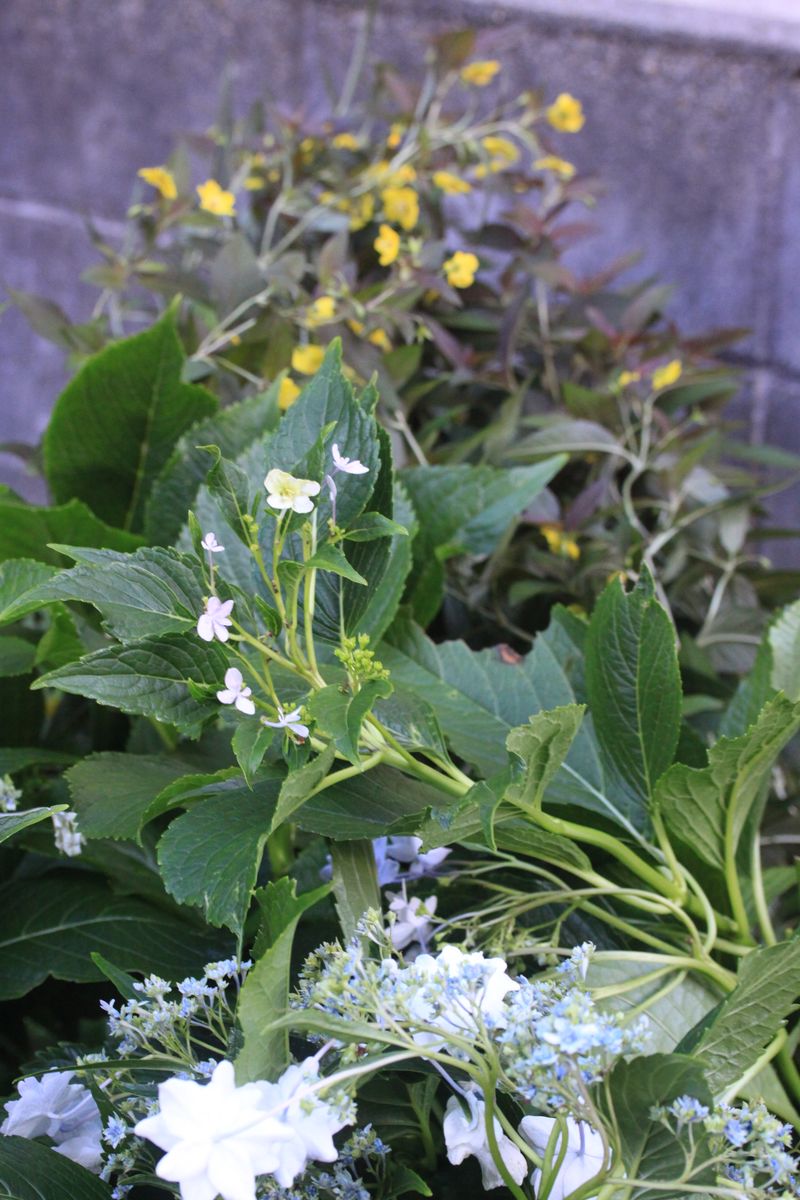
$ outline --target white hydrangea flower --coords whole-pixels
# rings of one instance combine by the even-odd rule
[[[218,700],[225,705],[234,704],[237,710],[247,715],[253,715],[255,711],[255,704],[251,698],[252,689],[244,684],[242,673],[235,666],[226,671],[224,678],[225,688],[216,692]]]
[[[214,532],[209,531],[204,536],[200,544],[209,554],[219,553],[224,551],[225,547],[218,543]]]
[[[232,1063],[223,1060],[215,1069],[208,1084],[174,1078],[158,1085],[159,1112],[138,1122],[134,1132],[167,1152],[156,1165],[157,1177],[179,1185],[182,1200],[255,1200],[255,1180],[260,1175],[274,1172],[282,1165],[281,1148],[294,1137],[293,1130],[282,1121],[267,1114],[262,1107],[260,1085],[251,1083],[236,1087]]]
[[[433,919],[437,905],[437,896],[432,896],[424,900],[418,897],[407,898],[405,894],[391,894],[387,895],[390,901],[389,911],[395,915],[395,919],[390,926],[390,938],[395,949],[402,950],[416,942],[424,948],[428,941],[433,927]]]
[[[228,627],[233,623],[230,617],[234,604],[233,600],[222,601],[216,596],[212,596],[207,599],[205,609],[199,618],[197,624],[197,633],[204,641],[211,642],[215,638],[224,643],[229,639]]]
[[[287,728],[298,737],[304,739],[308,737],[309,731],[309,727],[300,721],[301,708],[299,705],[287,713],[278,704],[278,721],[271,721],[262,716],[261,721],[265,726],[280,729]]]
[[[290,1137],[277,1148],[280,1160],[272,1172],[281,1187],[289,1188],[304,1169],[309,1159],[329,1163],[337,1160],[338,1154],[332,1137],[349,1122],[334,1106],[319,1098],[313,1087],[318,1078],[319,1062],[313,1057],[288,1068],[275,1083],[260,1081],[255,1085],[260,1091],[260,1108],[272,1118],[276,1117],[284,1122]]]
[[[21,1080],[18,1086],[19,1099],[10,1101],[4,1105],[8,1116],[0,1128],[0,1133],[27,1138],[48,1137],[55,1143],[54,1150],[96,1174],[100,1170],[102,1119],[96,1103],[90,1091],[80,1083],[71,1083],[74,1073],[57,1071]]]
[[[369,468],[358,460],[341,455],[337,443],[332,444],[332,456],[335,469],[338,471],[349,474],[363,474],[369,472]]]
[[[310,513],[314,506],[311,497],[317,496],[320,491],[320,484],[314,481],[295,477],[289,473],[273,467],[268,473],[264,482],[267,492],[267,502],[270,507],[283,511],[288,509],[301,514]]]
[[[445,945],[436,957],[421,953],[404,973],[408,983],[419,982],[419,987],[408,1003],[410,1014],[426,1024],[433,1024],[444,1033],[473,1036],[482,1024],[492,1028],[503,1028],[507,1023],[506,995],[519,989],[519,983],[508,976],[506,961],[501,958],[485,958],[481,951],[466,953],[457,946]],[[421,1044],[444,1044],[446,1037],[439,1039],[432,1032],[422,1031],[414,1037]]]
[[[484,1190],[506,1186],[504,1180],[496,1164],[488,1143],[485,1116],[485,1103],[480,1090],[476,1084],[467,1084],[465,1100],[469,1111],[465,1111],[464,1102],[453,1095],[449,1100],[445,1110],[443,1129],[448,1160],[452,1165],[458,1165],[472,1155],[479,1160]],[[527,1174],[528,1165],[525,1156],[503,1131],[498,1119],[494,1117],[493,1124],[500,1154],[507,1169],[518,1186]]]
[[[79,856],[85,844],[85,838],[79,831],[77,827],[77,813],[73,811],[64,811],[52,814],[55,847],[62,853],[69,857]]]
[[[14,812],[17,808],[17,803],[23,794],[22,790],[16,788],[10,775],[6,774],[0,781],[0,812]]]
[[[586,1122],[577,1122],[568,1117],[566,1121],[568,1135],[566,1153],[549,1194],[550,1200],[566,1200],[575,1190],[594,1177],[602,1168],[604,1156],[602,1136]],[[519,1128],[522,1135],[539,1155],[544,1155],[555,1122],[553,1118],[542,1116],[529,1116],[522,1119]],[[530,1178],[536,1192],[543,1173],[537,1168]],[[553,1155],[558,1156],[560,1149],[560,1138]]]

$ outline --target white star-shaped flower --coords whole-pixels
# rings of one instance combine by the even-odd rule
[[[264,485],[267,490],[267,502],[270,507],[280,510],[290,509],[297,513],[303,514],[311,512],[314,506],[311,497],[317,496],[320,491],[320,484],[314,481],[295,477],[277,468],[272,468],[265,478]]]
[[[368,473],[369,468],[358,460],[341,455],[339,451],[338,444],[334,443],[332,447],[332,457],[336,470],[349,474],[361,474]]]
[[[214,531],[206,533],[201,542],[201,547],[211,554],[216,553],[223,552],[225,548],[218,543]]]
[[[226,642],[229,636],[228,629],[232,623],[230,616],[234,604],[233,600],[222,601],[216,596],[212,596],[207,599],[204,613],[199,617],[197,625],[197,633],[204,640],[208,642],[213,641],[215,637],[222,642]]]
[[[237,710],[248,715],[254,715],[256,706],[251,698],[252,688],[244,686],[243,676],[238,668],[232,667],[227,670],[224,677],[225,688],[217,692],[217,698],[223,704],[227,705],[234,704]]]
[[[260,1108],[272,1118],[279,1117],[291,1133],[291,1139],[277,1147],[281,1162],[273,1172],[279,1185],[285,1188],[291,1187],[295,1179],[305,1168],[307,1160],[333,1162],[339,1157],[332,1136],[348,1123],[332,1106],[313,1093],[318,1077],[319,1065],[316,1059],[308,1058],[301,1063],[289,1066],[276,1082],[258,1081],[254,1086],[260,1090]]]
[[[404,894],[387,894],[390,901],[389,910],[396,918],[390,927],[391,942],[395,949],[402,950],[415,942],[425,947],[433,927],[433,918],[437,905],[437,896],[432,896],[424,900],[418,897],[408,899]]]
[[[474,1156],[479,1160],[484,1190],[488,1190],[505,1186],[505,1182],[494,1160],[487,1137],[485,1117],[485,1104],[480,1089],[474,1084],[467,1084],[465,1099],[470,1111],[466,1112],[463,1103],[453,1095],[446,1106],[443,1128],[448,1160],[453,1166],[462,1163],[467,1157]],[[527,1163],[523,1154],[503,1131],[499,1121],[495,1117],[493,1125],[499,1151],[505,1166],[514,1180],[519,1186],[527,1172]]]
[[[303,739],[307,738],[309,731],[308,726],[299,721],[302,706],[298,706],[286,714],[282,707],[278,704],[278,721],[270,721],[263,717],[261,719],[262,723],[267,726],[280,729],[287,728],[299,737]]]

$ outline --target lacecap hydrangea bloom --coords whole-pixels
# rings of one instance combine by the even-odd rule
[[[102,1120],[98,1107],[90,1091],[82,1084],[73,1082],[73,1071],[51,1071],[38,1078],[32,1077],[21,1080],[18,1086],[19,1099],[10,1101],[5,1106],[7,1117],[0,1128],[0,1133],[25,1138],[48,1137],[56,1151],[95,1173],[100,1169]]]

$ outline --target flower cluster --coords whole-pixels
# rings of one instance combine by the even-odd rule
[[[69,857],[74,857],[80,855],[86,840],[78,829],[77,822],[77,813],[70,811],[63,811],[51,814],[54,834],[54,843],[57,850]]]
[[[16,788],[10,775],[7,774],[0,779],[0,812],[12,812],[17,810],[17,803],[23,794],[21,790]]]

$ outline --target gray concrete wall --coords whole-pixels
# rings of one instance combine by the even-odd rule
[[[687,331],[730,324],[751,329],[737,353],[749,380],[737,410],[749,439],[771,439],[800,451],[800,19],[775,26],[783,0],[770,0],[769,27],[724,12],[742,0],[705,0],[701,24],[679,17],[679,3],[701,9],[701,0],[602,0],[507,0],[506,5],[474,0],[383,0],[375,42],[385,56],[413,68],[431,32],[472,23],[481,30],[481,53],[502,59],[510,87],[538,86],[553,94],[566,89],[581,97],[588,115],[584,132],[569,148],[582,169],[600,172],[608,190],[594,217],[600,234],[579,252],[582,265],[593,266],[636,248],[644,254],[636,271],[675,284],[674,316]],[[314,107],[326,72],[341,76],[362,10],[361,0],[6,0],[0,5],[3,129],[0,156],[0,277],[15,286],[53,298],[77,319],[88,314],[95,292],[79,282],[80,272],[95,259],[82,225],[85,215],[113,223],[125,212],[138,166],[163,160],[177,135],[212,122],[223,67],[233,66],[237,101],[243,106],[265,90]],[[66,375],[60,352],[37,338],[15,311],[0,318],[0,440],[34,440]],[[775,502],[775,515],[782,523],[799,525],[797,491]],[[30,486],[12,460],[0,458],[3,478],[30,494]],[[800,554],[785,546],[782,559],[800,563]],[[709,25],[709,2],[718,12]]]

